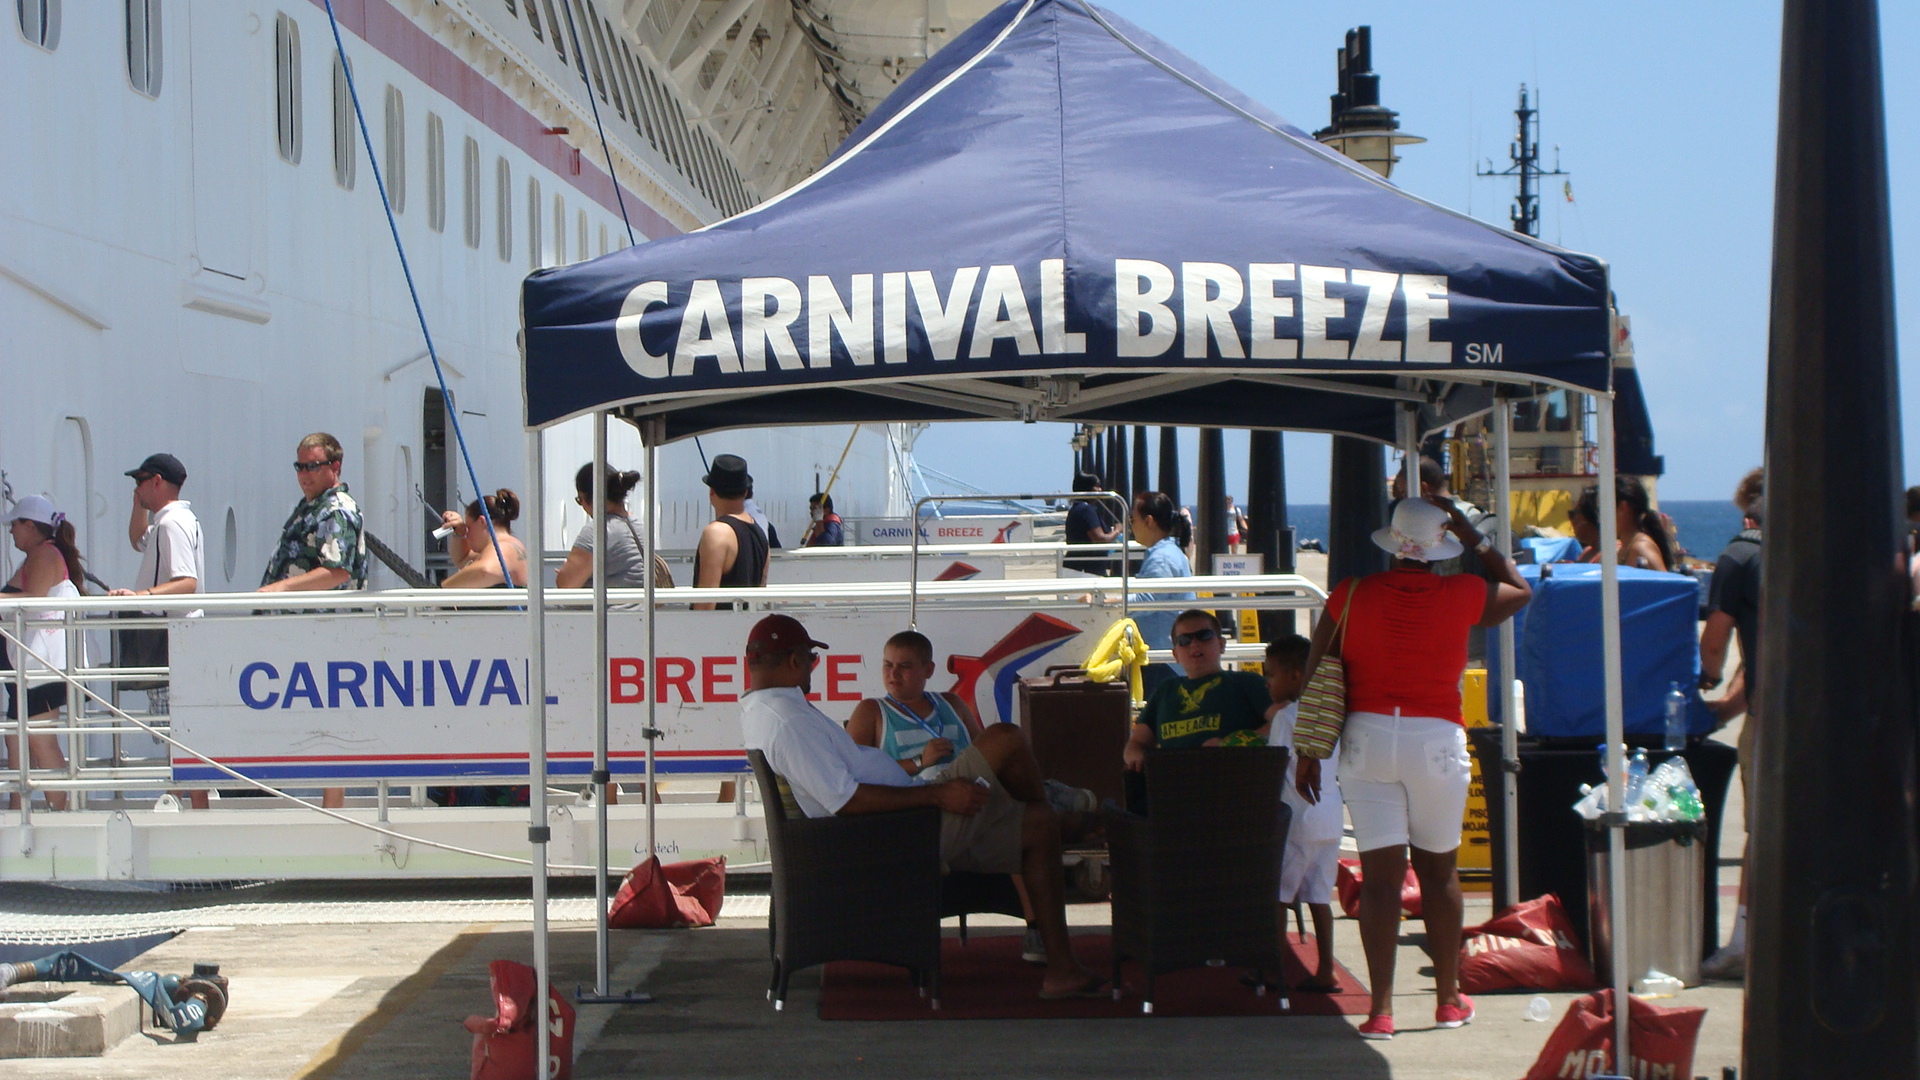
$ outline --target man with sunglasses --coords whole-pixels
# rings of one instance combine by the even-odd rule
[[[955,758],[936,782],[911,776],[884,749],[857,744],[846,730],[806,700],[822,643],[813,639],[796,619],[780,614],[766,616],[752,628],[745,650],[750,690],[742,699],[741,727],[745,748],[761,750],[773,770],[786,780],[801,811],[809,818],[881,813],[932,805],[941,811],[940,857],[945,870],[1022,874],[1047,958],[1039,996],[1046,1000],[1104,995],[1106,982],[1073,959],[1064,914],[1064,887],[1058,821],[1046,798],[1039,767],[1018,727],[993,724]]]
[[[365,587],[369,561],[361,511],[341,479],[342,445],[330,434],[318,431],[300,440],[293,469],[303,495],[285,525],[258,592],[357,590]]]
[[[1143,771],[1148,752],[1154,748],[1235,745],[1264,745],[1267,733],[1266,711],[1271,702],[1265,679],[1258,674],[1223,671],[1224,640],[1217,617],[1210,611],[1192,608],[1177,615],[1172,628],[1173,654],[1184,676],[1166,680],[1152,694],[1138,717],[1124,752],[1126,770]]]

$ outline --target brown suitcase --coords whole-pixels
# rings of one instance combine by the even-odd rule
[[[1082,668],[1048,668],[1045,677],[1021,679],[1019,689],[1020,720],[1045,778],[1093,791],[1101,799],[1124,803],[1124,750],[1131,730],[1130,695],[1126,682],[1094,682]]]

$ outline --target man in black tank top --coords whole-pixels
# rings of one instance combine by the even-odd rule
[[[753,483],[744,459],[735,454],[716,455],[703,481],[709,488],[709,500],[718,517],[702,531],[695,557],[694,586],[698,588],[738,587],[762,587],[766,585],[769,550],[768,537],[746,511],[745,502]],[[735,604],[693,604],[698,610],[731,609]]]

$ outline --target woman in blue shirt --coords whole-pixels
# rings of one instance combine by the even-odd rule
[[[1135,576],[1141,578],[1180,578],[1193,576],[1190,562],[1174,537],[1176,511],[1169,496],[1161,492],[1151,491],[1138,494],[1135,498],[1132,513],[1132,535],[1148,549]],[[1171,649],[1171,633],[1178,611],[1168,609],[1139,612],[1134,617],[1150,649]],[[1171,664],[1150,664],[1143,673],[1143,690],[1150,697],[1157,685],[1178,674]],[[1197,599],[1193,591],[1130,594],[1129,603],[1137,604],[1158,601],[1177,601],[1189,604]]]

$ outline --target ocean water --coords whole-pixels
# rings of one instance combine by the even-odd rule
[[[1714,500],[1664,500],[1660,508],[1673,520],[1679,545],[1694,557],[1710,561],[1716,558],[1725,545],[1741,529],[1741,514],[1727,499]],[[1324,546],[1328,533],[1329,506],[1323,504],[1293,504],[1288,507],[1289,523],[1295,527],[1297,540],[1319,539]]]

